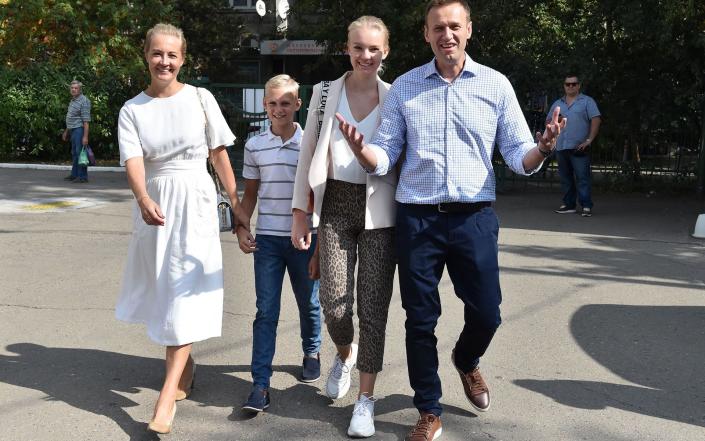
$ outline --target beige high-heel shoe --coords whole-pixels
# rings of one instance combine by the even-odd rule
[[[189,397],[193,390],[195,384],[196,368],[195,360],[192,364],[193,365],[192,370],[192,374],[190,382],[188,386],[184,390],[178,389],[177,390],[175,398],[176,401],[180,401],[185,399]]]
[[[147,429],[149,431],[154,432],[158,434],[167,434],[171,431],[176,411],[176,402],[174,402],[172,413],[171,417],[168,423],[164,423],[158,422],[153,419],[149,422]]]

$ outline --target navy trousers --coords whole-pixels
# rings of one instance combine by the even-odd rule
[[[434,205],[397,204],[397,236],[399,277],[402,305],[406,312],[406,339],[407,361],[410,383],[415,393],[413,401],[416,409],[441,416],[442,408],[439,402],[442,392],[438,369],[437,341],[434,331],[441,313],[441,304],[437,288],[446,265],[457,297],[464,303],[464,326],[455,346],[456,363],[463,372],[472,371],[488,347],[501,321],[500,314],[501,293],[499,281],[498,252],[498,220],[493,209],[488,206],[474,213],[440,213]],[[448,353],[447,364],[451,360]]]

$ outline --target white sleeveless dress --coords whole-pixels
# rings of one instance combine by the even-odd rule
[[[196,87],[185,85],[179,92],[169,98],[153,98],[143,93],[126,102],[120,112],[118,132],[121,165],[131,157],[143,156],[148,194],[160,207],[165,217],[165,226],[149,226],[143,220],[136,200],[133,206],[133,230],[119,299],[116,308],[116,316],[119,320],[146,324],[149,337],[156,343],[167,346],[182,345],[221,335],[223,295],[222,259],[217,215],[215,186],[206,169],[208,150],[233,143],[235,138],[211,93],[201,88],[202,108]],[[206,142],[204,107],[208,117],[208,135],[211,145]]]

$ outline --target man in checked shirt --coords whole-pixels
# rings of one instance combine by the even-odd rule
[[[491,160],[495,142],[508,165],[514,172],[525,175],[535,172],[555,147],[556,139],[567,120],[559,121],[559,107],[555,110],[544,131],[533,139],[509,81],[501,74],[472,60],[464,51],[472,30],[469,5],[463,0],[432,0],[427,3],[424,36],[435,54],[434,60],[399,77],[392,86],[382,109],[381,124],[371,142],[367,143],[354,127],[338,116],[340,127],[361,165],[372,175],[385,175],[404,155],[396,196],[397,206],[396,233],[399,261],[399,280],[403,307],[406,312],[406,344],[408,369],[416,407],[421,415],[406,440],[428,441],[441,435],[441,384],[438,372],[438,357],[434,330],[441,313],[438,285],[446,265],[457,296],[463,303],[465,324],[450,358],[459,375],[466,397],[474,409],[483,413],[490,408],[490,392],[480,373],[478,365],[500,323],[501,296],[498,260],[498,221],[492,206],[495,196],[495,178]]]

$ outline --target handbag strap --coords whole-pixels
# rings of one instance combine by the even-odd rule
[[[317,139],[320,138],[320,134],[321,132],[324,114],[327,102],[328,93],[330,88],[331,81],[322,81],[321,86],[321,92],[319,104],[318,122],[317,133]]]
[[[199,102],[205,118],[205,122],[204,131],[207,144],[207,148],[210,150],[211,143],[210,136],[208,129],[209,125],[209,121],[202,98],[201,89],[200,87],[196,87]],[[209,167],[209,172],[212,176],[215,182],[216,189],[219,195],[222,193],[222,187],[218,175],[216,171],[212,160],[209,153],[208,165]]]

